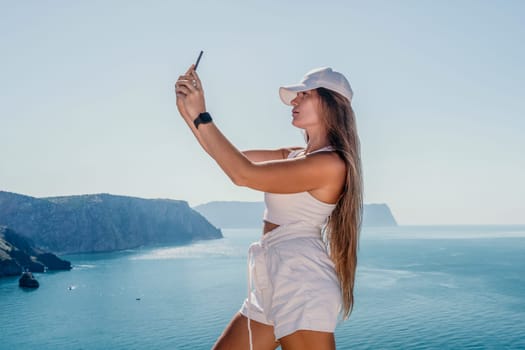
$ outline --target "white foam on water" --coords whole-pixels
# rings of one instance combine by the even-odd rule
[[[391,286],[395,284],[402,279],[413,278],[418,277],[419,273],[407,270],[391,269],[386,269],[366,267],[359,267],[357,276],[361,281],[363,283],[369,287],[376,288],[386,288]]]
[[[456,289],[460,287],[453,283],[444,283],[442,282],[438,284],[440,286],[452,289]]]
[[[74,265],[72,268],[76,270],[80,270],[91,269],[96,267],[96,265],[88,264],[80,264],[78,265]]]
[[[132,260],[153,260],[174,259],[197,258],[207,258],[214,257],[218,258],[223,257],[240,257],[246,254],[245,252],[224,242],[212,242],[214,243],[206,242],[196,243],[185,246],[167,247],[156,249],[131,257]]]
[[[415,271],[400,269],[389,269],[360,266],[358,269],[357,277],[359,280],[359,284],[367,287],[368,288],[375,288],[379,289],[388,288],[406,280],[415,279],[421,284],[428,283],[447,288],[459,288],[450,274],[437,271]],[[437,283],[434,281],[441,281]]]

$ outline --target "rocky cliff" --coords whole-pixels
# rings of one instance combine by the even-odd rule
[[[223,238],[221,231],[212,225],[201,215],[189,207],[186,201],[163,199],[148,199],[102,194],[38,198],[7,192],[0,191],[0,225],[6,225],[23,236],[32,239],[36,246],[55,252],[67,253],[108,251],[133,248],[145,245],[187,243],[195,240]]]
[[[71,269],[71,262],[63,260],[51,253],[43,251],[35,247],[32,241],[18,234],[14,231],[6,227],[0,226],[0,277],[11,276],[19,276],[26,268],[33,272],[43,272],[46,270],[67,270]]]

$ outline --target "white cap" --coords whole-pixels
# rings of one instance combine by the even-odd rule
[[[334,91],[342,95],[351,101],[353,96],[353,92],[347,79],[341,73],[334,71],[329,67],[322,67],[311,70],[307,73],[299,84],[284,86],[280,87],[279,92],[281,100],[287,105],[291,105],[291,101],[297,96],[297,92],[309,90],[321,87]]]

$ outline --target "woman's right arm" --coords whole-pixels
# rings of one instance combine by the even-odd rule
[[[272,150],[247,150],[242,152],[250,161],[255,162],[260,162],[272,160],[286,159],[291,151],[299,149],[303,149],[303,147],[291,147],[287,148],[283,148]]]

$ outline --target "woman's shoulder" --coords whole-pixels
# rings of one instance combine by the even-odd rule
[[[346,174],[346,163],[344,159],[335,148],[328,146],[318,150],[309,153],[305,156],[309,159],[316,160],[314,166],[317,167],[324,168],[325,166],[335,173]]]

